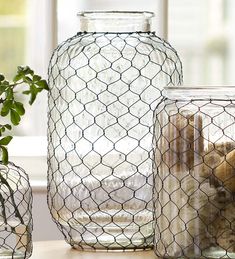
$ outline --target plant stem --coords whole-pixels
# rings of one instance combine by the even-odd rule
[[[15,88],[16,86],[26,82],[22,81],[17,83],[7,85],[10,87],[11,87]]]
[[[2,209],[2,214],[4,221],[4,222],[7,226],[7,221],[5,208],[5,204],[3,203],[5,203],[5,199],[3,197],[1,193],[0,194],[0,201]]]
[[[14,193],[12,189],[9,184],[4,177],[0,174],[0,182],[5,185],[6,185],[6,186],[8,189],[10,193],[10,195],[14,209],[15,209],[15,216],[18,217],[22,225],[23,224],[24,224],[23,218],[21,216],[18,209],[14,199]]]

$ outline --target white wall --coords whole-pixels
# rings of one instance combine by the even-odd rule
[[[63,239],[63,235],[62,234],[58,229],[56,225],[52,220],[47,204],[47,200],[46,189],[42,190],[34,190],[33,193],[33,241],[54,240],[58,240]]]

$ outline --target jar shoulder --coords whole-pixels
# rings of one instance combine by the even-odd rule
[[[138,32],[128,33],[85,33],[79,33],[76,35],[61,43],[55,50],[52,56],[51,62],[56,62],[58,57],[69,55],[71,59],[71,57],[76,58],[76,55],[79,59],[79,53],[83,52],[85,54],[92,51],[95,53],[105,52],[105,54],[109,54],[113,51],[114,52],[135,52],[145,55],[163,54],[164,58],[168,56],[174,60],[179,60],[176,50],[166,41],[159,37],[153,32],[145,33]],[[88,56],[89,59],[89,53]]]
[[[136,32],[134,33],[80,33],[64,42],[57,47],[52,56],[49,68],[49,75],[53,74],[54,78],[63,71],[64,78],[67,78],[81,70],[86,73],[96,73],[111,68],[118,72],[122,73],[129,68],[133,67],[148,77],[156,73],[162,71],[170,76],[174,74],[177,78],[177,85],[182,81],[182,65],[179,57],[175,49],[170,44],[159,37],[154,33],[140,33]]]

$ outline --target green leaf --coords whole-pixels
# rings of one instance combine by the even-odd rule
[[[36,86],[33,84],[31,84],[30,87],[30,92],[31,96],[30,97],[29,103],[31,106],[34,102],[36,98],[38,92]]]
[[[26,76],[24,78],[24,82],[28,83],[26,84],[31,84],[32,83],[32,79],[30,77]]]
[[[24,76],[23,74],[18,74],[13,78],[13,82],[16,82],[21,80]]]
[[[1,116],[6,117],[8,115],[9,111],[10,110],[1,110]]]
[[[25,74],[23,75],[29,75],[27,74],[33,75],[34,74],[33,70],[29,69],[31,68],[27,66],[26,67],[18,66],[18,71],[16,72],[21,73]]]
[[[7,136],[1,139],[0,140],[0,146],[5,146],[9,144],[13,137],[11,136]]]
[[[35,83],[35,84],[41,88],[46,89],[44,90],[49,90],[49,88],[46,80],[41,80]]]
[[[11,109],[10,114],[10,118],[13,125],[18,125],[20,121],[20,116],[15,110]]]
[[[33,76],[34,75],[34,71],[28,66],[27,65],[24,69],[24,73],[27,74],[29,74]]]
[[[25,114],[25,110],[23,104],[19,102],[14,102],[14,107],[18,114],[20,115],[24,115]]]
[[[5,93],[7,86],[3,84],[0,83],[0,94],[1,96],[4,92]]]
[[[23,91],[23,94],[29,95],[31,92],[30,90],[25,90],[27,91]]]
[[[10,87],[9,86],[9,82],[5,80],[2,82],[1,83],[1,88],[3,86],[5,89],[6,91],[6,88]]]
[[[37,90],[38,93],[44,90],[46,90],[40,87],[38,87]]]
[[[9,109],[12,105],[12,100],[6,100],[3,104],[3,106]]]
[[[8,162],[8,151],[6,147],[2,146],[0,146],[0,147],[2,151],[2,161],[5,166]]]
[[[31,92],[31,96],[29,102],[29,103],[31,106],[34,102],[36,98],[37,94],[36,92]]]
[[[34,75],[33,77],[33,81],[36,82],[41,80],[41,77],[38,75]]]
[[[13,129],[11,128],[13,127],[9,124],[7,124],[3,126],[9,130]]]
[[[8,88],[6,92],[6,98],[9,99],[9,100],[14,98],[14,93],[12,88]]]
[[[17,67],[17,72],[22,72],[24,69],[24,67],[20,66]]]
[[[1,116],[6,117],[4,116],[8,115],[9,112],[11,107],[12,107],[12,100],[6,100],[3,104],[1,111]]]
[[[4,75],[0,74],[0,81],[4,81],[5,78]]]

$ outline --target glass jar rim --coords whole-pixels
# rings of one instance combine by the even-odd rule
[[[178,86],[167,86],[163,87],[164,89],[169,90],[186,90],[186,91],[194,89],[196,90],[209,89],[219,90],[220,88],[221,90],[228,89],[234,89],[235,91],[235,85],[199,85],[195,86],[191,85],[182,85]]]
[[[154,17],[155,16],[154,12],[146,11],[105,11],[99,10],[101,11],[86,11],[78,12],[77,14],[80,18],[97,19],[95,20],[104,19],[104,15],[105,15],[105,19],[112,19],[114,18],[113,15],[118,16],[116,17],[120,19],[122,18],[121,16],[126,19],[139,19],[142,17],[144,17],[144,19],[150,19]],[[109,16],[111,17],[108,17]]]
[[[168,99],[175,100],[212,100],[210,99],[219,100],[235,100],[235,86],[229,85],[223,85],[225,86],[219,85],[202,85],[196,86],[185,85],[181,86],[169,86],[163,87],[163,90],[162,95]]]

